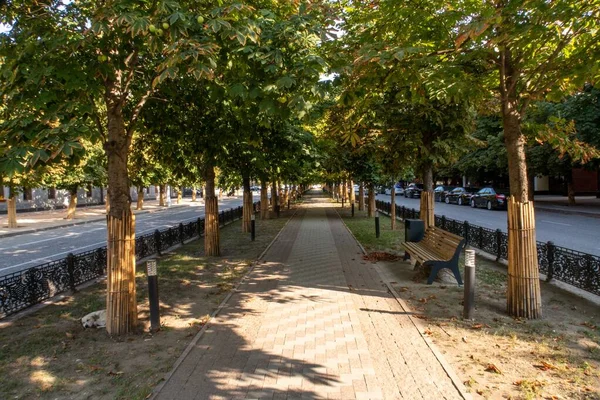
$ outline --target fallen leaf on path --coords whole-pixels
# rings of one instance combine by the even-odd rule
[[[493,372],[498,374],[502,374],[501,370],[496,366],[494,364],[490,363],[490,365],[489,363],[485,369],[485,371],[489,372]]]
[[[426,328],[423,333],[430,336],[434,334],[433,333],[429,328]]]
[[[467,343],[467,338],[463,336],[462,339],[463,342],[466,343]]]
[[[396,255],[390,253],[384,252],[372,252],[362,257],[365,260],[374,262],[381,261],[396,261],[400,259],[400,257]]]

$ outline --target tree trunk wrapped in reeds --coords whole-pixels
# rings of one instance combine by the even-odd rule
[[[434,206],[433,202],[434,196],[433,192],[424,190],[421,194],[420,203],[420,219],[424,221],[425,230],[426,229],[435,225],[434,212]]]
[[[177,187],[177,203],[175,204],[181,204],[182,200],[182,194],[183,192],[182,187]]]
[[[271,200],[273,217],[276,217],[276,211],[278,204],[278,197],[277,184],[275,178],[272,182],[271,191]]]
[[[354,184],[353,180],[350,180],[349,186],[350,192],[350,204],[355,203],[356,197],[354,189]]]
[[[135,218],[129,209],[125,209],[120,217],[115,217],[112,213],[108,215],[107,224],[108,237],[107,256],[107,312],[106,329],[110,335],[121,335],[132,332],[137,324],[137,310],[135,280]]]
[[[511,196],[508,205],[508,283],[507,308],[510,315],[525,318],[538,318],[542,317],[541,299],[535,229],[535,220],[533,202],[518,202]]]
[[[260,196],[261,206],[261,219],[264,220],[269,219],[269,208],[268,187],[268,182],[265,180],[261,180],[261,192]]]
[[[391,206],[390,208],[391,228],[393,230],[395,230],[396,226],[396,217],[395,196],[395,184],[393,184],[391,188],[390,198],[390,202]]]
[[[205,256],[220,256],[219,223],[218,200],[215,194],[215,174],[213,165],[206,168],[205,178],[206,182],[205,201]]]
[[[242,228],[242,232],[247,233],[251,231],[251,217],[253,213],[253,208],[252,193],[250,187],[250,179],[249,175],[243,175],[242,179],[243,181],[243,211]]]
[[[368,217],[372,218],[375,217],[375,211],[376,206],[375,199],[375,186],[373,183],[369,183],[368,188],[369,191],[368,196]]]
[[[364,184],[361,182],[359,186],[359,193],[358,210],[363,212],[365,204],[364,188]]]

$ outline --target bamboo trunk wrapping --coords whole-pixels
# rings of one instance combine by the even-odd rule
[[[375,188],[374,184],[369,184],[368,203],[368,217],[371,218],[375,217],[376,206],[375,199]]]
[[[535,220],[533,202],[519,203],[511,196],[508,205],[508,278],[507,311],[512,316],[533,319],[542,317],[540,285],[535,232]]]
[[[16,204],[16,198],[14,197],[10,197],[7,201],[8,223],[8,228],[17,228]]]
[[[359,187],[359,200],[358,207],[359,211],[363,211],[364,209],[365,204],[364,197],[364,185],[361,183]]]
[[[253,200],[251,191],[244,191],[243,196],[243,215],[242,232],[247,233],[251,231],[251,217],[253,213]]]
[[[269,219],[269,203],[268,192],[267,183],[268,182],[265,181],[261,182],[261,201],[261,219],[264,220]]]
[[[390,197],[390,205],[391,203],[390,212],[391,226],[391,230],[395,230],[396,224],[396,217],[395,196],[395,185],[392,185]]]
[[[355,202],[356,198],[355,197],[354,184],[352,180],[351,179],[349,184],[350,188],[350,202],[351,204]]]
[[[219,228],[218,199],[214,196],[209,195],[205,199],[205,210],[206,208],[205,217],[205,256],[220,256]]]
[[[137,324],[137,311],[135,277],[135,216],[128,210],[119,218],[109,215],[107,222],[108,239],[107,254],[107,306],[106,329],[109,334],[117,336],[134,332]]]
[[[434,211],[434,205],[433,200],[434,196],[432,192],[426,191],[421,192],[420,207],[420,219],[424,221],[424,225],[426,229],[435,226]]]
[[[197,201],[197,197],[196,188],[194,188],[196,187],[192,188],[192,202],[196,202]]]

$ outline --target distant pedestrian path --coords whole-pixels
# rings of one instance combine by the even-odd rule
[[[157,399],[413,399],[460,399],[462,385],[449,377],[453,375],[436,356],[399,303],[390,293],[373,265],[363,261],[360,249],[327,198],[314,194],[307,197],[303,206],[283,230],[276,241],[239,289],[227,302],[221,313],[196,340],[157,395]]]

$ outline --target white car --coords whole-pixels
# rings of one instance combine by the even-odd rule
[[[400,187],[396,186],[395,191],[395,195],[403,195],[404,193],[404,189]],[[391,195],[391,188],[386,188],[385,190],[385,194],[387,195]]]

